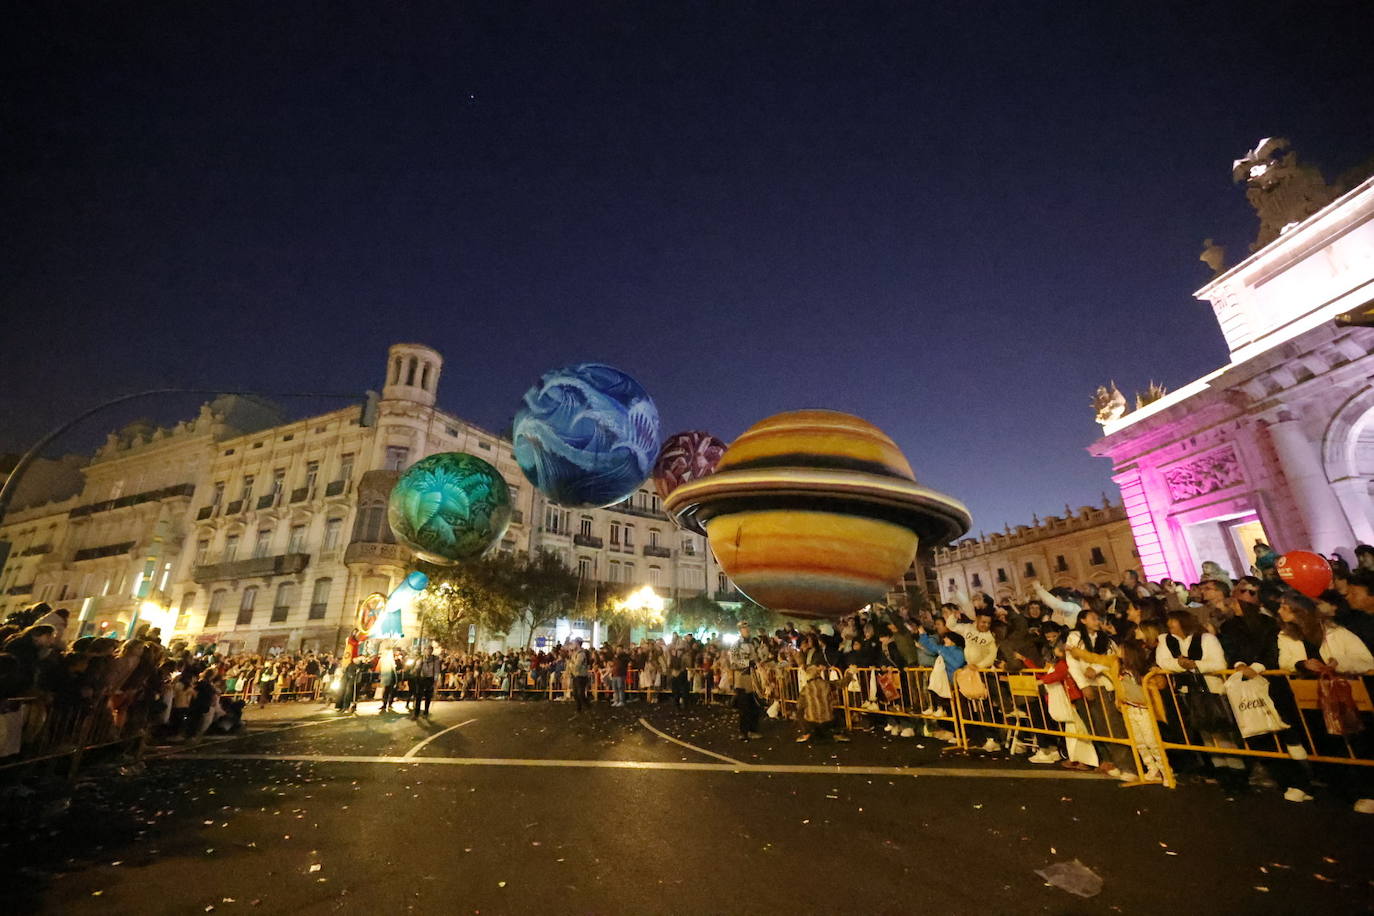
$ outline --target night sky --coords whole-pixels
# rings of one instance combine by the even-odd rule
[[[774,411],[816,406],[855,412],[883,426],[906,451],[921,481],[964,499],[985,531],[1112,495],[1108,464],[1084,451],[1099,434],[1088,403],[1096,385],[1114,378],[1128,395],[1153,379],[1175,388],[1224,363],[1225,348],[1208,306],[1191,296],[1210,274],[1196,258],[1207,235],[1242,257],[1257,225],[1229,166],[1262,136],[1283,135],[1331,177],[1374,154],[1369,4],[1126,4],[491,3],[12,4],[1,45],[0,450],[23,449],[51,425],[106,396],[164,384],[348,392],[380,387],[387,345],[417,339],[445,354],[441,404],[484,427],[504,430],[522,392],[544,368],[593,358],[634,373],[657,400],[666,432],[703,427],[727,439]],[[113,412],[63,443],[87,449],[115,425],[144,414],[165,422],[194,414],[195,397]],[[290,401],[296,414],[338,404]]]

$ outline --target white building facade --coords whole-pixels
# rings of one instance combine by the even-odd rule
[[[1282,234],[1201,288],[1196,297],[1210,303],[1231,354],[1228,364],[1140,409],[1104,421],[1102,438],[1090,448],[1094,454],[1111,460],[1147,577],[1197,581],[1203,561],[1214,561],[1237,576],[1254,562],[1255,542],[1263,541],[1281,553],[1296,549],[1340,554],[1353,563],[1352,546],[1374,541],[1374,329],[1338,326],[1334,319],[1345,312],[1364,313],[1374,305],[1374,179],[1366,180],[1306,218],[1290,223]]]
[[[347,634],[364,595],[391,591],[412,567],[410,550],[395,542],[385,515],[390,490],[404,469],[429,454],[456,450],[479,456],[500,470],[512,491],[513,521],[498,550],[550,550],[581,575],[587,600],[648,584],[666,598],[706,594],[725,601],[739,598],[699,536],[681,532],[662,514],[650,482],[617,507],[573,511],[548,504],[519,472],[511,442],[435,406],[443,362],[438,352],[419,344],[396,344],[389,349],[380,399],[287,423],[269,405],[242,398],[221,398],[201,408],[200,416],[170,429],[133,428],[114,434],[85,470],[86,486],[69,500],[13,511],[0,528],[0,538],[14,545],[0,577],[0,615],[42,599],[79,610],[81,633],[124,632],[138,621],[153,622],[169,637],[216,643],[227,650],[334,649]],[[573,619],[540,632],[508,634],[513,643],[594,631],[590,622]],[[414,617],[402,621],[408,636],[420,632]]]

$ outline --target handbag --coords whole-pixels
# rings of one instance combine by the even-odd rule
[[[1193,729],[1204,732],[1223,732],[1230,727],[1230,717],[1222,697],[1212,692],[1208,686],[1205,676],[1193,671],[1174,675],[1175,686],[1187,689],[1182,694],[1188,725]]]
[[[778,718],[782,709],[778,700],[774,700],[768,707],[766,711],[768,718]]]
[[[1289,725],[1283,721],[1270,697],[1268,684],[1263,677],[1247,678],[1237,672],[1225,681],[1225,690],[1242,737],[1247,739],[1254,736],[1282,731]]]
[[[901,696],[901,690],[899,681],[900,675],[894,672],[883,672],[877,676],[878,686],[883,700],[890,703],[899,700]]]
[[[970,700],[982,700],[988,697],[988,690],[982,679],[975,670],[967,665],[958,669],[955,674],[955,682],[961,695]]]
[[[1049,683],[1043,685],[1047,701],[1047,711],[1050,717],[1058,723],[1070,723],[1075,715],[1066,689],[1062,683]]]
[[[1329,734],[1333,736],[1350,736],[1364,730],[1349,681],[1328,672],[1321,676],[1318,689],[1319,703],[1322,711],[1324,723]]]

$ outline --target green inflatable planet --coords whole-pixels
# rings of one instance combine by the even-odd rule
[[[388,507],[388,521],[397,539],[412,549],[421,560],[442,565],[450,565],[479,556],[503,536],[511,520],[510,492],[504,479],[494,467],[480,458],[465,453],[439,453],[420,460],[404,473],[391,491]]]

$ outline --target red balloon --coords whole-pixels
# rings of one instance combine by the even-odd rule
[[[1297,550],[1289,552],[1279,557],[1275,565],[1276,570],[1281,579],[1291,587],[1310,598],[1316,598],[1332,585],[1332,571],[1329,562],[1319,555],[1308,551]]]

